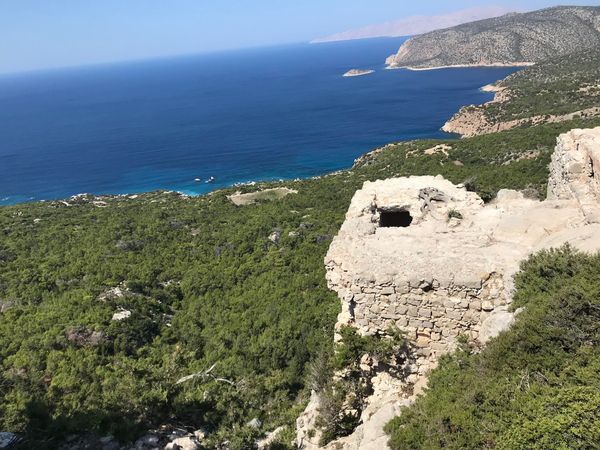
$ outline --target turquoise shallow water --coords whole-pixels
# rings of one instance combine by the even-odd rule
[[[449,69],[421,72],[402,70],[384,70],[383,61],[398,48],[403,39],[378,39],[340,43],[313,45],[303,44],[131,63],[2,76],[0,80],[0,204],[65,197],[79,193],[129,193],[168,188],[197,194],[239,182],[307,177],[350,166],[357,156],[375,147],[396,140],[444,136],[439,127],[462,105],[487,101],[492,97],[478,88],[515,71],[510,68]],[[365,77],[343,78],[343,73],[352,68],[374,68],[376,72]],[[210,177],[215,177],[215,183],[204,183]]]

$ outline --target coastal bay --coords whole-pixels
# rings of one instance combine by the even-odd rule
[[[160,189],[181,191],[193,195],[249,181],[306,178],[349,167],[356,157],[369,150],[394,141],[447,136],[439,129],[462,105],[490,101],[492,94],[479,91],[480,87],[504,77],[515,68],[473,68],[430,72],[390,71],[380,70],[347,84],[339,75],[355,66],[382,69],[384,60],[404,39],[377,39],[373,40],[319,45],[295,45],[141,62],[22,74],[0,77],[0,159],[0,205],[26,201],[63,198],[80,193],[105,194],[139,193]]]

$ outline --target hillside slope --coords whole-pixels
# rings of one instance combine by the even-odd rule
[[[516,73],[487,88],[497,93],[494,100],[482,105],[464,107],[442,127],[445,131],[460,134],[466,137],[544,123],[554,123],[569,120],[575,117],[596,117],[600,115],[600,47],[552,59]]]
[[[432,68],[444,66],[501,65],[517,65],[537,62],[600,45],[600,7],[557,7],[521,14],[511,14],[500,17],[478,21],[424,34],[411,39],[402,45],[397,54],[388,58],[387,63],[390,67]]]
[[[453,141],[416,141],[388,146],[359,160],[352,170],[313,180],[263,184],[247,190],[286,186],[299,192],[277,200],[262,200],[253,205],[235,206],[227,197],[234,189],[192,199],[161,192],[129,197],[78,198],[61,202],[43,202],[0,207],[0,430],[19,433],[29,440],[25,448],[57,448],[69,434],[110,433],[126,443],[134,441],[151,427],[185,424],[185,430],[207,429],[210,437],[202,445],[209,449],[228,439],[232,450],[248,448],[248,442],[264,433],[294,421],[306,397],[311,362],[333,347],[333,329],[339,308],[335,294],[327,290],[322,262],[332,236],[336,233],[353,194],[365,181],[398,176],[439,174],[456,183],[468,180],[481,197],[490,200],[500,188],[526,189],[544,196],[550,156],[557,135],[572,128],[598,126],[600,120],[581,120]],[[211,375],[234,382],[233,386],[210,377],[177,385],[179,378],[206,370],[216,363]],[[448,151],[431,154],[428,149],[445,143]],[[257,430],[244,425],[257,417],[263,424]]]
[[[289,448],[293,424],[315,383],[315,368],[333,352],[333,329],[340,307],[334,293],[327,290],[323,260],[331,239],[342,223],[352,195],[365,181],[413,175],[441,175],[454,183],[465,183],[488,202],[503,188],[523,189],[531,196],[545,196],[550,156],[558,135],[573,128],[600,127],[600,118],[581,117],[570,121],[520,128],[460,140],[416,141],[387,145],[360,158],[352,169],[315,179],[242,187],[243,192],[284,187],[296,192],[281,198],[264,193],[243,206],[236,206],[228,196],[235,188],[195,198],[165,192],[130,196],[98,197],[84,196],[64,201],[30,203],[0,208],[0,431],[17,433],[25,440],[23,448],[59,448],[68,437],[70,448],[76,448],[72,436],[88,444],[110,433],[126,448],[146,449],[143,439],[157,439],[162,449],[173,434],[203,430],[202,448],[219,448],[227,440],[230,450],[253,449],[255,439],[283,425],[288,431],[272,448]],[[555,108],[583,107],[596,100],[593,75],[600,59],[590,55],[557,60],[555,72],[540,71],[541,65],[506,80],[516,94],[511,100],[531,104],[530,114],[540,108],[531,99],[556,99]],[[535,354],[548,353],[548,371],[577,374],[585,389],[599,386],[579,362],[585,362],[589,344],[597,343],[597,331],[584,329],[589,340],[566,348],[577,352],[577,360],[570,367],[551,340],[535,340]],[[498,378],[485,378],[476,389],[495,388],[488,397],[457,398],[456,407],[469,414],[472,399],[485,398],[485,422],[494,424],[504,397]],[[511,345],[532,336],[524,334],[505,342],[514,363],[497,373],[523,377],[533,387],[535,371],[522,365],[530,355]],[[480,373],[479,361],[459,355],[448,363],[453,372],[436,375],[440,385],[456,376],[468,382]],[[393,447],[402,449],[403,431],[420,434],[431,421],[416,429],[424,405],[391,427]],[[458,435],[456,416],[428,395],[432,410],[440,411],[432,439],[447,431],[449,441]],[[595,296],[598,260],[578,258],[580,279],[591,277]],[[528,429],[545,431],[536,422],[545,419],[544,409],[528,402]],[[565,271],[555,264],[543,273],[558,273],[556,280],[532,280],[524,295],[546,283],[560,284]],[[580,325],[579,306],[566,310],[566,323]],[[467,391],[460,384],[448,391],[452,401]],[[534,324],[529,319],[546,320],[544,315],[522,316],[523,328]],[[520,112],[507,103],[498,117]],[[583,90],[568,88],[570,80],[587,84]],[[561,380],[544,372],[553,390]],[[564,401],[576,407],[582,404],[573,395]],[[544,401],[556,392],[568,395],[569,391],[545,391]],[[192,374],[198,375],[187,383],[177,381]],[[587,409],[574,420],[588,418]],[[561,92],[573,92],[563,100]],[[469,372],[461,372],[465,360]],[[515,438],[528,439],[522,432]]]

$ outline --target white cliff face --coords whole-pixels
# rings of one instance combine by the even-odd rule
[[[395,379],[380,373],[372,380],[374,391],[362,416],[362,424],[352,435],[333,443],[345,449],[387,448],[383,427],[412,397],[406,393],[408,385],[413,385],[417,394],[426,383],[427,374],[436,364],[440,356],[455,349],[460,334],[482,345],[512,324],[514,316],[509,310],[513,286],[512,279],[521,261],[534,252],[568,243],[583,251],[600,250],[600,213],[598,175],[594,168],[600,167],[600,127],[592,130],[575,130],[560,137],[552,162],[548,199],[542,202],[525,198],[517,191],[501,190],[493,204],[487,205],[475,194],[440,177],[410,177],[368,182],[354,196],[340,231],[333,241],[325,259],[328,285],[339,294],[342,304],[337,326],[348,325],[356,327],[362,334],[385,334],[391,325],[402,330],[412,346],[415,358],[405,380]]]
[[[600,199],[600,127],[592,130],[584,130],[576,129],[562,135],[558,139],[557,147],[552,157],[548,190],[548,199],[575,199],[581,204],[583,212],[589,222],[600,222],[598,203]]]

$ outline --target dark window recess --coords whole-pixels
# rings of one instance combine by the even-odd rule
[[[413,219],[409,212],[402,210],[396,211],[392,211],[380,210],[380,219],[379,223],[380,227],[388,228],[401,227],[408,227],[412,224]]]

